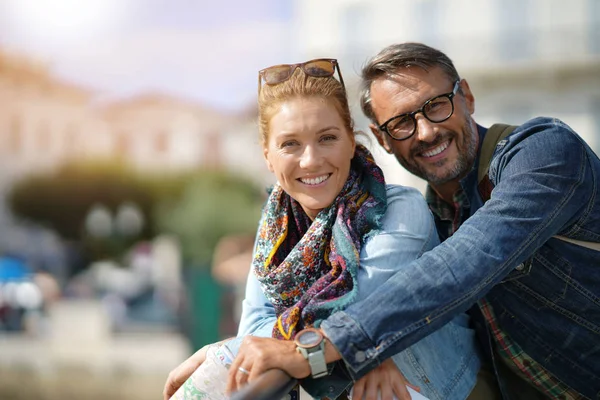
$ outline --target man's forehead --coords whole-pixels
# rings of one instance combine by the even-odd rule
[[[377,85],[388,85],[388,88],[394,87],[409,91],[418,91],[427,86],[432,86],[434,87],[444,83],[447,78],[443,71],[438,67],[434,67],[426,69],[417,66],[409,67],[411,66],[397,69],[393,72],[388,72],[377,78],[372,83],[372,88]]]
[[[405,69],[404,69],[391,73],[387,73],[377,79],[372,83],[375,85],[379,85],[400,87],[409,90],[413,91],[417,91],[422,85],[423,80],[421,74],[416,75]]]

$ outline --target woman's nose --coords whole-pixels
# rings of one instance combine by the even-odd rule
[[[300,167],[303,168],[308,169],[315,166],[319,165],[321,157],[318,150],[313,146],[306,146],[300,158]]]

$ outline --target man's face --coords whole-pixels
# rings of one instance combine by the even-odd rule
[[[389,153],[394,154],[401,165],[414,175],[424,179],[435,187],[461,178],[471,169],[477,153],[478,137],[475,124],[471,116],[474,111],[474,99],[465,80],[460,82],[460,91],[453,97],[454,111],[450,118],[440,123],[429,122],[421,113],[416,115],[416,130],[413,136],[403,141],[395,140],[372,124],[371,129],[380,143]],[[428,71],[416,67],[408,69],[400,69],[396,75],[383,77],[374,81],[371,86],[371,96],[372,106],[379,125],[398,115],[415,111],[421,108],[426,101],[439,95],[451,92],[454,84],[440,68],[433,68]]]

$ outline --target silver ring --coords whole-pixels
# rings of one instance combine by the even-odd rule
[[[250,373],[249,371],[244,368],[240,366],[240,367],[237,369],[241,372],[247,375],[251,374]]]

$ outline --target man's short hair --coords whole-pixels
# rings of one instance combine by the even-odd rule
[[[371,103],[371,86],[374,81],[383,76],[388,75],[392,75],[402,68],[417,67],[427,71],[431,68],[439,67],[448,77],[453,82],[460,80],[459,76],[450,58],[440,51],[421,43],[407,42],[408,43],[394,44],[386,47],[375,56],[369,60],[362,70],[361,74],[362,80],[360,96],[360,102],[363,113],[374,123],[378,123],[374,114]]]

